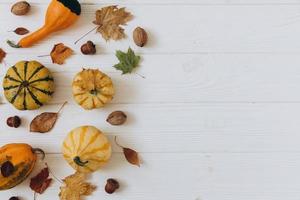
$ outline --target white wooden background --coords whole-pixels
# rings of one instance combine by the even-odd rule
[[[65,177],[73,172],[60,155],[60,147],[63,139],[72,128],[86,124],[95,125],[106,133],[111,140],[117,135],[121,143],[139,151],[143,161],[142,168],[137,168],[126,163],[119,148],[114,146],[112,160],[104,169],[94,174],[90,180],[100,187],[88,200],[104,199],[111,200],[248,200],[300,200],[300,0],[82,0],[83,13],[78,23],[70,29],[56,34],[30,49],[12,49],[5,44],[6,39],[18,40],[19,36],[6,32],[20,26],[27,27],[32,31],[41,25],[48,0],[30,0],[32,11],[28,17],[18,17],[10,14],[10,7],[15,0],[0,0],[0,46],[7,51],[6,66],[1,65],[0,74],[1,80],[9,66],[23,59],[29,60],[37,59],[53,71],[57,86],[55,95],[50,104],[37,111],[20,112],[16,110],[4,100],[1,89],[0,111],[1,115],[0,130],[0,145],[12,142],[26,142],[47,151],[47,162],[58,177]],[[79,49],[81,45],[87,38],[77,45],[72,44],[81,35],[93,27],[94,10],[109,4],[118,4],[126,7],[135,15],[135,19],[125,28],[129,36],[137,25],[147,28],[150,40],[147,48],[136,48],[131,38],[118,42],[105,42],[97,33],[89,36],[98,46],[98,56],[82,56]],[[86,112],[73,102],[70,87],[73,76],[83,67],[98,67],[111,76],[115,84],[117,93],[112,103],[103,109]],[[118,49],[125,50],[130,46],[144,57],[138,72],[148,78],[143,79],[135,75],[122,76],[111,66],[117,62],[113,52]],[[65,100],[69,101],[52,132],[43,134],[28,133],[28,126],[32,118],[37,114],[44,111],[56,111]],[[54,44],[62,42],[76,50],[76,54],[63,66],[53,65],[48,57],[38,58],[38,55],[48,54]],[[113,127],[105,122],[107,115],[112,111],[121,109],[128,113],[129,119],[125,126]],[[7,199],[13,195],[18,195],[27,200],[33,199],[27,181],[13,189],[0,193],[1,200]],[[107,195],[103,190],[106,179],[111,177],[117,178],[121,183],[121,189],[113,195]],[[55,182],[38,200],[58,200],[59,183]],[[8,128],[5,121],[10,115],[20,115],[24,121],[22,127],[17,129]],[[33,175],[43,166],[38,165]]]

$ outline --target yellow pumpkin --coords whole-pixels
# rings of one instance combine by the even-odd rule
[[[111,145],[106,137],[101,131],[96,128],[92,126],[82,126],[72,130],[65,139],[62,146],[62,152],[65,159],[76,171],[84,173],[88,173],[93,172],[101,168],[104,164],[108,162],[108,161],[111,156]]]
[[[1,167],[0,180],[0,190],[6,190],[14,187],[24,181],[32,171],[35,165],[37,159],[37,155],[35,153],[36,151],[40,151],[44,154],[42,150],[33,148],[29,145],[28,144],[16,143],[11,143],[13,144],[8,144],[0,148],[0,163]],[[9,164],[13,166],[11,174],[8,175],[2,174],[2,169],[9,161]]]
[[[54,81],[52,76],[49,70],[40,63],[36,61],[22,61],[9,68],[4,78],[3,83],[4,94],[7,100],[16,108],[20,110],[33,110],[38,108],[50,100],[54,91]]]
[[[111,101],[113,97],[114,93],[114,89],[112,81],[108,76],[97,69],[84,69],[76,75],[73,81],[72,88],[73,92],[73,96],[75,100],[79,105],[85,109],[89,110],[102,107],[107,103]]]

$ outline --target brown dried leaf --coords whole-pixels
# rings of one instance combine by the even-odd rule
[[[64,64],[64,61],[69,57],[72,55],[73,51],[72,49],[66,46],[62,43],[61,43],[54,45],[54,46],[50,54],[52,61],[52,62],[60,65]]]
[[[30,132],[35,132],[44,133],[48,132],[52,129],[55,124],[58,117],[58,113],[45,112],[35,117],[32,121],[30,125]]]
[[[85,182],[86,176],[86,174],[84,173],[76,172],[76,173],[65,178],[63,181],[65,184],[64,186],[60,187],[60,192],[59,194],[60,200],[81,200],[81,196],[86,196],[90,195],[96,190],[96,186],[93,185],[87,182]]]
[[[36,116],[32,121],[30,125],[30,132],[34,132],[45,133],[50,131],[54,126],[57,120],[58,116],[59,113],[64,106],[67,102],[65,102],[61,107],[57,113],[53,112],[47,112],[41,113],[41,114]]]
[[[132,164],[140,167],[140,160],[138,154],[135,150],[125,147],[121,146],[117,141],[117,137],[115,137],[115,142],[117,145],[118,146],[122,148],[123,150],[123,152],[127,161]]]
[[[6,52],[1,48],[0,49],[0,62],[1,64],[3,60],[6,56]]]
[[[119,40],[125,37],[124,30],[120,25],[124,25],[133,18],[132,14],[129,12],[125,11],[125,8],[119,8],[116,6],[106,6],[108,7],[104,7],[101,9],[96,11],[96,19],[93,23],[99,26],[97,30],[97,31],[101,33],[103,38],[106,40],[112,39],[115,40]]]
[[[19,27],[15,29],[14,32],[19,35],[25,35],[29,33],[29,29],[28,31],[27,29],[22,27]]]
[[[30,184],[30,188],[34,191],[40,194],[42,194],[49,186],[52,181],[52,179],[47,177],[49,177],[49,170],[47,166],[46,168],[42,169],[40,173],[38,173],[35,177],[31,178]]]

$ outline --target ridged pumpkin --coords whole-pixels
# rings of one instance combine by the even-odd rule
[[[50,100],[52,95],[54,92],[54,80],[49,70],[37,61],[20,61],[15,65],[9,68],[5,77],[3,81],[4,94],[7,100],[16,108],[20,110],[33,110],[38,108]]]
[[[112,81],[109,76],[108,76],[97,69],[84,69],[76,75],[73,81],[72,88],[73,92],[73,96],[75,100],[79,105],[85,109],[89,110],[102,107],[107,103],[111,101],[113,97],[114,93],[114,89]]]
[[[11,143],[13,144],[8,144],[0,148],[0,163],[1,167],[4,163],[8,161],[13,165],[14,169],[12,173],[12,174],[7,177],[4,177],[0,172],[0,190],[6,190],[14,187],[24,181],[32,171],[35,165],[37,158],[37,154],[36,156],[35,151],[42,151],[39,149],[35,149],[31,147],[31,146],[27,144],[17,143]]]
[[[93,126],[83,126],[76,128],[71,131],[66,138],[63,143],[62,150],[63,155],[66,161],[77,171],[84,173],[88,173],[93,172],[101,168],[104,164],[108,162],[108,161],[111,156],[111,145],[108,140],[106,136],[99,130]]]

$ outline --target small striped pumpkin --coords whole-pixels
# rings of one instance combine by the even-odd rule
[[[82,107],[87,110],[89,110],[102,107],[113,99],[114,91],[113,84],[111,78],[99,70],[97,69],[84,69],[76,75],[73,81],[72,88],[73,92],[73,96],[76,102]]]
[[[9,68],[5,77],[3,81],[4,94],[7,100],[12,104],[19,110],[32,110],[37,109],[45,103],[49,101],[51,97],[54,92],[54,80],[49,70],[37,61],[22,61]]]
[[[93,172],[101,168],[104,164],[108,162],[108,161],[111,156],[111,145],[108,140],[106,136],[99,130],[93,126],[83,126],[76,128],[71,131],[66,138],[63,143],[62,149],[63,155],[65,159],[76,171],[84,173],[88,173]]]

